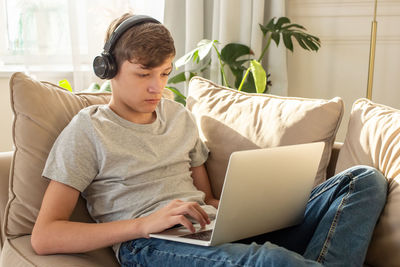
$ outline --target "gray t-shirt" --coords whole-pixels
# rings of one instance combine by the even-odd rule
[[[96,222],[105,222],[135,218],[145,216],[161,208],[174,199],[180,199],[184,201],[193,201],[199,203],[211,217],[215,217],[216,209],[204,204],[204,193],[200,191],[194,186],[189,167],[199,166],[206,161],[208,154],[208,149],[200,139],[197,127],[191,113],[181,105],[171,100],[163,99],[156,108],[157,119],[151,124],[136,124],[126,120],[116,114],[106,105],[97,105],[88,107],[80,111],[58,137],[49,155],[43,172],[43,176],[70,186],[80,191],[86,200],[89,213]],[[118,252],[119,244],[113,247]]]

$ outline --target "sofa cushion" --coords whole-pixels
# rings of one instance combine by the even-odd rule
[[[120,266],[117,261],[114,253],[111,248],[104,248],[80,254],[62,254],[42,256],[37,255],[33,250],[30,244],[30,235],[26,235],[12,240],[7,240],[3,249],[0,264],[2,266],[30,266],[51,267],[58,266],[56,267],[82,266],[86,267],[105,266],[109,267]]]
[[[387,202],[374,232],[373,237],[367,255],[366,262],[373,266],[382,266],[382,262],[387,266],[399,266],[400,260],[400,218],[398,215],[400,208],[400,111],[387,106],[374,103],[366,99],[359,99],[353,105],[344,144],[340,152],[336,168],[337,173],[351,166],[361,164],[372,166],[381,171],[389,181],[389,189]]]
[[[11,168],[9,199],[6,210],[5,233],[8,238],[30,234],[37,216],[48,181],[41,176],[48,154],[56,138],[77,112],[88,105],[109,103],[110,93],[102,94],[88,93],[74,94],[55,85],[47,82],[39,82],[21,73],[15,73],[10,80],[10,91],[12,109],[14,113],[13,136],[15,151]],[[91,221],[81,198],[73,216],[73,220]]]
[[[209,175],[214,195],[219,197],[221,192],[226,170],[230,155],[233,151],[280,146],[312,142],[323,141],[326,145],[315,180],[315,185],[325,180],[326,169],[329,162],[332,147],[343,113],[343,101],[337,97],[330,100],[310,99],[290,97],[282,97],[264,94],[250,94],[217,85],[205,79],[195,76],[189,83],[189,95],[187,99],[187,108],[193,112],[200,130],[200,135],[210,150],[209,158],[205,164]]]

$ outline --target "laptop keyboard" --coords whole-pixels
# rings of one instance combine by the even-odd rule
[[[186,238],[199,240],[206,241],[210,241],[211,239],[212,230],[208,230],[206,231],[198,232],[193,234],[189,234],[181,236],[180,237]]]

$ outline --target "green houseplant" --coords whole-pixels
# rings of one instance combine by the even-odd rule
[[[174,62],[177,69],[191,62],[194,62],[195,67],[189,70],[183,71],[174,76],[169,79],[167,88],[174,92],[178,102],[185,103],[185,98],[174,85],[182,82],[186,82],[196,75],[201,75],[204,71],[208,69],[211,63],[211,54],[213,50],[217,55],[222,81],[222,85],[238,89],[240,91],[259,93],[266,93],[271,84],[270,75],[265,70],[262,65],[262,61],[273,40],[278,47],[282,40],[286,48],[293,52],[293,39],[304,49],[311,51],[317,51],[320,47],[320,38],[304,32],[307,30],[301,25],[291,23],[289,18],[285,17],[281,17],[277,19],[273,18],[264,25],[259,25],[265,40],[265,45],[259,57],[254,58],[254,54],[250,47],[242,44],[234,43],[230,43],[226,45],[220,50],[218,48],[219,41],[203,39],[197,45],[197,47]],[[225,70],[227,66],[234,78],[234,84],[229,84]]]
[[[80,92],[98,93],[102,93],[111,92],[111,85],[110,80],[106,80],[100,86],[99,84],[94,82],[90,84],[88,88]],[[72,92],[72,88],[68,80],[63,80],[59,81],[59,86],[71,92]]]

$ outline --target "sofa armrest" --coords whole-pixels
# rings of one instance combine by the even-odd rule
[[[12,150],[11,152],[0,152],[0,227],[1,231],[0,242],[0,249],[2,248],[4,243],[3,224],[5,209],[6,206],[8,201],[9,179],[9,175],[11,164],[13,154]]]
[[[327,179],[333,176],[335,173],[336,164],[337,162],[340,150],[343,145],[343,143],[339,142],[335,142],[332,148],[332,151],[329,163],[327,169]]]

